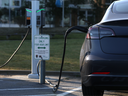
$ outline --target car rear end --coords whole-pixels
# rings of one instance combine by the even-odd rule
[[[128,25],[127,20],[118,20],[120,21],[115,21],[104,23],[98,24],[91,27],[90,27],[86,37],[85,41],[83,45],[82,50],[85,50],[85,52],[81,52],[81,58],[80,56],[81,66],[80,64],[81,69],[80,70],[82,78],[82,83],[86,86],[94,86],[101,87],[107,89],[118,89],[127,88],[128,86]],[[124,24],[125,22],[126,26]],[[121,24],[122,22],[122,26]]]

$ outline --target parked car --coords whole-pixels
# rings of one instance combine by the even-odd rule
[[[103,96],[104,90],[119,90],[128,89],[128,0],[119,0],[114,2],[108,7],[108,8],[103,18],[99,23],[94,25],[89,28],[84,42],[81,49],[80,56],[80,70],[82,82],[82,91],[84,96]]]

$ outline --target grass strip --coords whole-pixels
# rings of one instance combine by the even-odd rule
[[[79,55],[81,47],[85,37],[85,34],[79,33],[73,33],[68,36],[66,52],[65,61],[63,71],[79,71]],[[8,65],[2,68],[2,69],[15,70],[31,70],[31,40],[26,40],[19,51],[17,53],[14,57],[9,63]],[[59,71],[60,69],[62,57],[63,50],[64,36],[62,35],[54,36],[50,41],[50,60],[47,60],[46,63],[46,71]],[[11,55],[18,46],[21,40],[1,40],[0,43],[0,65],[2,65]]]

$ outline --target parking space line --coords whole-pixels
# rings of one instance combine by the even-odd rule
[[[81,87],[79,87],[74,89],[73,89],[60,94],[56,95],[57,96],[64,96],[73,92],[78,91],[76,90],[81,90]]]
[[[23,90],[31,90],[44,89],[52,89],[49,87],[45,87],[43,88],[18,88],[6,89],[0,89],[0,91],[9,91],[16,90],[14,91]]]
[[[51,94],[39,95],[35,95],[38,96],[64,96],[74,92],[78,90],[81,90],[81,87],[75,88],[76,87],[71,87],[69,88],[74,88],[74,89],[67,91],[63,93],[57,94]],[[43,88],[19,88],[5,89],[0,89],[0,91],[15,91],[28,90],[34,90],[47,89],[53,89],[50,87],[45,87]],[[61,87],[63,88],[59,88],[62,89],[68,89],[68,87]],[[29,96],[36,96],[34,95],[26,95]]]
[[[43,94],[45,95],[42,94],[40,95],[22,95],[25,96],[56,96],[56,94]]]
[[[59,87],[59,89],[74,89],[79,87]]]

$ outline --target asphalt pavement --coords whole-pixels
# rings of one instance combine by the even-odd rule
[[[80,73],[78,72],[63,72],[62,77],[59,88],[55,94],[53,91],[53,87],[48,84],[49,83],[41,84],[39,83],[39,79],[32,79],[28,78],[28,74],[32,73],[29,71],[22,71],[12,70],[14,71],[6,70],[0,70],[0,96],[82,96],[81,86],[81,82]],[[128,96],[128,90],[105,90],[103,96]],[[46,71],[45,79],[52,83],[56,85],[58,82],[58,78],[59,72],[51,71],[47,72]]]
[[[62,80],[61,80],[59,88],[56,93],[53,93],[53,87],[48,84],[49,83],[41,84],[39,83],[39,79],[32,79],[28,78],[28,74],[30,74],[30,71],[19,71],[1,70],[0,73],[0,96],[32,96],[82,96],[81,87],[81,81],[80,77],[79,72],[63,72],[62,76]],[[58,76],[59,72],[46,72],[46,74],[45,78],[50,82],[51,82],[56,85],[59,77]]]

